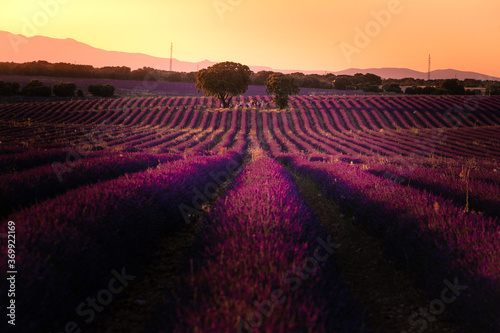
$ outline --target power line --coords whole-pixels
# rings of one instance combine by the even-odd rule
[[[429,81],[431,77],[431,56],[429,53],[428,66],[428,71],[427,80]]]
[[[170,72],[172,72],[172,65],[173,49],[173,43],[171,43],[171,47],[170,60]]]

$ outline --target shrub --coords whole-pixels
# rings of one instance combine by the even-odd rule
[[[449,79],[445,80],[441,83],[439,88],[445,91],[441,94],[463,95],[465,94],[465,90],[464,86],[460,84],[458,79]]]
[[[106,84],[106,85],[99,84],[96,84],[88,86],[88,90],[92,95],[102,97],[109,97],[113,96],[115,91],[115,87],[111,85]]]
[[[42,82],[38,80],[31,80],[22,90],[22,94],[27,96],[46,97],[50,97],[52,94],[52,90],[51,88],[47,86],[43,86]]]
[[[80,97],[84,97],[84,94],[82,90],[80,88],[77,92],[77,96]]]
[[[381,91],[378,86],[375,85],[365,84],[360,88],[365,92],[369,92],[376,93],[381,92]]]
[[[16,82],[4,82],[0,80],[0,95],[7,96],[11,96],[19,93],[19,91],[20,85]]]
[[[62,97],[73,97],[76,89],[76,84],[74,83],[58,83],[60,84],[56,84],[53,88],[53,92],[55,96]]]
[[[497,82],[492,84],[488,86],[487,85],[486,91],[486,95],[500,95],[500,82]]]
[[[281,109],[285,109],[288,105],[288,99],[289,95],[294,95],[299,93],[300,91],[295,79],[290,75],[285,75],[281,73],[274,73],[269,76],[265,83],[266,89],[267,94],[275,94],[274,102],[277,107]]]
[[[334,88],[338,90],[348,90],[349,86],[350,86],[350,82],[348,78],[340,77],[341,78],[337,78],[334,82]]]
[[[434,87],[426,87],[422,88],[422,93],[426,95],[438,94],[437,93],[437,89]]]
[[[439,91],[434,87],[427,87],[421,88],[423,87],[419,87],[413,86],[415,87],[410,87],[406,89],[405,94],[414,95],[433,95],[440,94],[446,91]]]
[[[382,89],[386,92],[402,93],[402,91],[400,85],[396,83],[388,83],[384,85]]]

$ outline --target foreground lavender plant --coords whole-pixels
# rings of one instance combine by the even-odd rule
[[[24,152],[2,156],[0,163],[0,174],[16,172],[54,162],[65,162],[68,156],[68,151],[61,149],[55,149],[51,150],[28,150]]]
[[[182,227],[185,222],[178,208],[181,203],[189,202],[193,196],[192,189],[202,186],[211,180],[210,173],[225,171],[228,164],[234,163],[238,156],[234,154],[220,157],[195,157],[168,163],[156,168],[89,186],[84,186],[9,216],[9,220],[16,221],[16,231],[19,238],[17,243],[16,266],[19,272],[16,294],[18,302],[18,329],[25,332],[62,331],[67,322],[74,321],[81,327],[85,326],[90,318],[74,312],[80,303],[109,283],[109,272],[113,269],[119,270],[125,266],[128,274],[135,274],[147,261],[151,250],[165,232],[172,232]],[[0,286],[0,294],[5,295],[8,288],[6,280],[2,279]],[[1,256],[6,259],[6,244],[1,244]],[[0,263],[2,272],[6,271],[6,260]],[[2,230],[5,230],[6,221],[2,221]]]
[[[198,259],[195,270],[187,279],[191,299],[184,307],[179,303],[176,332],[196,331],[196,332],[361,332],[360,317],[344,286],[334,259],[334,247],[324,229],[319,225],[318,220],[302,199],[290,174],[278,163],[266,157],[262,157],[245,168],[227,193],[218,201],[207,220],[200,239],[199,252],[193,255]]]
[[[180,158],[180,156],[166,154],[157,156],[140,153],[111,153],[107,156],[93,158],[89,157],[75,162],[57,163],[30,169],[17,173],[4,175],[0,175],[0,186],[3,190],[0,194],[0,217],[5,216],[16,209],[24,207],[37,201],[39,202],[68,190],[99,181],[103,181],[115,178],[127,173],[142,171],[148,168]]]

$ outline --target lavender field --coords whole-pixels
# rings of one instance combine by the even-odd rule
[[[279,110],[265,92],[233,98],[232,108],[221,108],[218,101],[210,97],[136,97],[5,103],[0,104],[0,253],[0,272],[16,271],[16,332],[500,332],[500,97],[472,96],[363,96],[305,95],[290,97],[289,109]],[[366,269],[372,260],[392,267],[419,297],[415,299],[409,291],[398,291],[392,275],[371,279],[370,285],[359,284],[353,275],[371,277]],[[379,257],[362,256],[361,234],[369,238],[381,252]],[[0,283],[0,295],[7,295],[13,286],[6,273]],[[335,232],[340,224],[357,231],[344,238]],[[361,262],[355,273],[350,273],[347,262]],[[392,291],[382,293],[382,284],[393,285]],[[7,240],[15,234],[15,246]],[[406,302],[395,300],[400,293]],[[333,215],[324,213],[335,206]]]

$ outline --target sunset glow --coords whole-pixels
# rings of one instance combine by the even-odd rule
[[[40,35],[57,38],[72,38],[95,47],[109,50],[144,53],[161,57],[170,57],[170,43],[174,43],[174,57],[179,60],[196,62],[206,59],[213,61],[235,61],[250,65],[268,66],[277,69],[291,69],[336,71],[349,68],[404,67],[427,72],[428,54],[432,55],[432,69],[454,69],[477,72],[499,77],[500,39],[500,2],[491,0],[423,0],[419,1],[403,0],[313,1],[215,0],[144,0],[140,1],[94,0],[8,0],[1,3],[0,30],[31,36]]]

